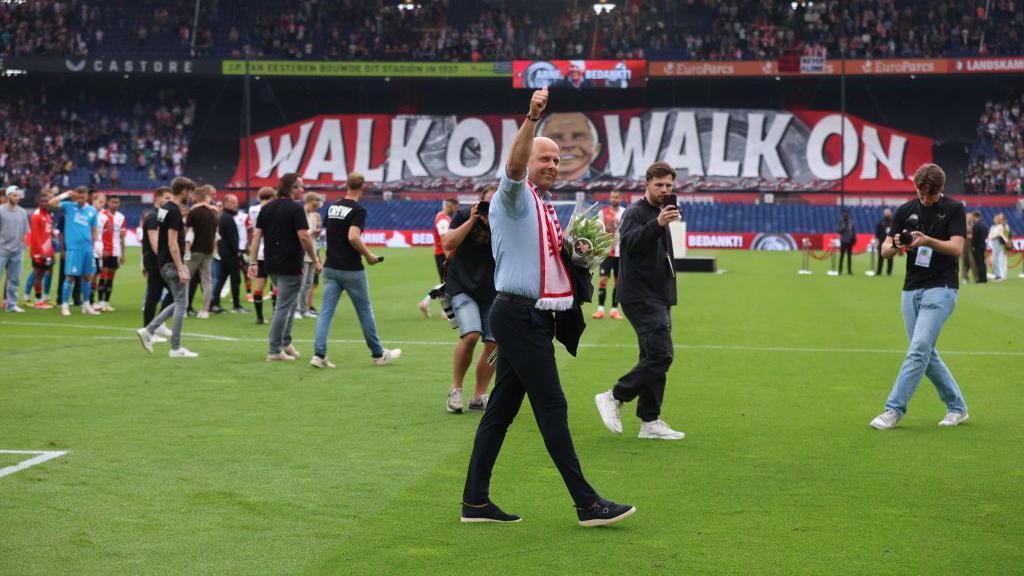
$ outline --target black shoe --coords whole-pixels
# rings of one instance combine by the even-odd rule
[[[193,309],[187,309],[187,316],[190,317],[195,317],[197,316],[197,312]]]
[[[611,525],[630,516],[637,510],[632,505],[624,504],[617,504],[609,500],[601,499],[587,509],[576,508],[580,525],[586,527],[593,527]]]
[[[483,522],[508,523],[521,522],[521,517],[505,513],[493,503],[489,502],[481,507],[476,507],[463,504],[460,522],[465,523],[478,523]]]
[[[226,311],[219,305],[215,305],[210,307],[210,313],[215,314],[220,314]]]
[[[250,312],[245,308],[240,306],[237,306],[232,309],[233,314],[234,313],[239,313],[246,314]]]

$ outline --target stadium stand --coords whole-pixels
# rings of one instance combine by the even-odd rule
[[[832,2],[774,2],[770,0],[637,0],[600,17],[589,10],[573,10],[570,2],[555,0],[541,3],[522,0],[424,1],[404,11],[395,4],[344,0],[337,2],[290,0],[286,2],[227,0],[200,3],[200,25],[192,39],[193,2],[177,0],[169,5],[146,1],[111,0],[92,3],[44,1],[0,4],[0,44],[4,55],[116,55],[130,52],[178,57],[243,57],[247,46],[251,58],[487,61],[512,59],[619,58],[719,60],[774,59],[791,52],[839,57],[844,49],[850,58],[949,57],[976,55],[1014,55],[1024,53],[1024,15],[1012,0],[1000,0],[985,4],[948,0],[852,0],[843,4]]]
[[[1024,106],[1024,94],[1003,102],[987,102],[984,111],[979,119],[977,129],[977,142],[972,153],[965,183],[972,194],[1002,194],[1019,195],[1022,191],[1022,179],[1024,179],[1024,141],[1021,134],[1024,129],[1024,116],[1021,111]]]
[[[172,91],[147,92],[137,100],[98,101],[89,97],[83,92],[36,90],[0,100],[0,180],[34,191],[49,185],[65,187],[85,184],[107,189],[128,188],[151,188],[183,173],[188,154],[195,113],[195,102]]]

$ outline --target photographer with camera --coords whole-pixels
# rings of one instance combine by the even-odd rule
[[[442,239],[443,250],[451,255],[447,268],[445,290],[450,299],[460,331],[460,337],[453,355],[453,384],[447,395],[447,411],[460,414],[463,410],[463,381],[473,358],[473,354],[478,341],[484,339],[484,349],[476,365],[476,385],[473,396],[469,403],[469,410],[482,411],[486,408],[487,399],[486,392],[495,370],[487,360],[497,345],[490,327],[489,317],[490,309],[496,295],[494,281],[495,263],[492,252],[488,213],[491,199],[497,189],[497,185],[490,185],[484,191],[478,204],[458,210],[452,217],[449,230]]]
[[[918,198],[900,206],[896,212],[890,234],[881,248],[883,257],[891,258],[905,248],[907,252],[906,274],[902,295],[901,308],[910,345],[893,388],[885,405],[885,411],[870,422],[870,427],[881,430],[895,428],[906,413],[908,404],[923,374],[931,380],[947,409],[946,416],[939,422],[939,426],[956,426],[969,418],[962,392],[935,348],[942,327],[954,309],[958,295],[958,261],[964,247],[966,234],[966,219],[964,205],[944,196],[945,173],[939,166],[929,163],[919,167],[913,176]]]
[[[667,372],[673,362],[674,350],[671,334],[671,307],[677,303],[676,282],[667,229],[668,223],[681,219],[673,190],[676,172],[667,162],[655,162],[645,173],[646,189],[644,198],[634,203],[624,212],[620,229],[621,255],[621,274],[618,280],[619,297],[623,311],[637,334],[640,356],[638,364],[618,381],[614,388],[595,397],[596,403],[605,426],[615,434],[622,433],[621,404],[638,398],[636,415],[643,421],[638,438],[674,440],[684,439],[685,433],[673,430],[659,418],[665,389]]]

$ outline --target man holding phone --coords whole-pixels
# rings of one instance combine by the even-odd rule
[[[670,222],[680,219],[676,198],[672,191],[677,172],[666,162],[655,162],[645,173],[646,187],[644,198],[633,204],[624,212],[620,229],[620,275],[617,286],[623,311],[637,333],[640,356],[638,364],[620,379],[612,389],[597,395],[595,400],[605,426],[615,434],[622,433],[621,404],[637,399],[637,415],[642,422],[638,438],[646,439],[681,440],[686,434],[674,430],[660,418],[667,372],[673,361],[674,349],[671,334],[671,307],[677,303],[676,281],[667,228]]]
[[[489,321],[490,309],[496,295],[494,282],[495,264],[492,252],[489,222],[489,205],[498,185],[489,185],[484,191],[478,204],[458,210],[452,217],[449,230],[442,238],[443,251],[452,255],[447,267],[445,290],[450,298],[459,325],[460,339],[456,346],[453,358],[453,382],[447,396],[447,411],[460,414],[463,410],[463,381],[471,363],[476,345],[482,338],[484,346],[475,370],[476,386],[468,407],[473,411],[484,411],[488,399],[486,392],[495,371],[488,359],[497,346]]]

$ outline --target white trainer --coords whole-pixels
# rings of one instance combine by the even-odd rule
[[[136,331],[141,343],[145,350],[149,353],[153,353],[152,340],[152,334],[145,327],[139,329]]]
[[[949,411],[945,416],[938,424],[938,426],[947,427],[956,426],[968,420],[969,416],[968,412]]]
[[[202,310],[197,313],[196,318],[199,319],[208,319],[209,317],[209,312],[204,310]]]
[[[169,357],[174,358],[194,358],[198,357],[198,354],[187,349],[183,347],[177,349],[173,349],[169,351]]]
[[[152,335],[150,340],[152,344],[163,343],[167,343],[168,339],[163,337],[159,335]]]
[[[684,432],[674,430],[665,422],[661,419],[649,422],[644,422],[641,427],[638,438],[647,439],[680,440],[686,437]]]
[[[268,362],[293,361],[296,359],[283,352],[280,352],[276,354],[268,354],[266,358],[267,363]]]
[[[282,352],[295,359],[301,358],[300,352],[292,345],[288,345]]]
[[[104,311],[107,312],[115,312],[116,310],[114,307],[110,306],[108,302],[104,302]]]
[[[463,396],[461,388],[451,388],[447,394],[447,412],[458,414],[463,412]]]
[[[81,311],[83,315],[100,315],[100,312],[92,307],[91,305],[87,304],[83,304]]]
[[[873,419],[870,423],[871,427],[878,430],[885,430],[897,427],[902,417],[896,412],[892,410],[885,410],[884,412]]]
[[[618,434],[622,434],[621,409],[622,403],[614,398],[611,390],[595,396],[595,401],[604,425],[613,433]]]
[[[331,362],[326,356],[322,358],[318,356],[314,355],[310,361],[310,365],[316,368],[329,368],[331,369],[336,368],[336,365]]]
[[[20,307],[15,304],[8,308],[6,312],[13,313],[24,313],[25,311],[24,309]]]
[[[173,333],[165,324],[162,324],[156,328],[155,334],[168,338],[172,337]]]
[[[401,357],[402,353],[402,349],[390,349],[392,350],[385,349],[383,354],[381,357],[373,359],[373,363],[378,366],[384,366],[392,363]]]
[[[70,305],[66,303],[61,305],[61,315],[64,316],[71,316]]]
[[[296,312],[293,313],[293,320],[299,320],[303,319],[303,318],[302,314],[296,311]]]

